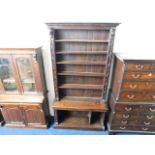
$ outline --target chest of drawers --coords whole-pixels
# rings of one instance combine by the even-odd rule
[[[108,126],[110,132],[137,132],[154,133],[155,131],[155,62],[154,60],[134,59],[126,58],[116,54],[115,61],[114,65],[115,64],[111,95],[110,98],[109,102],[111,111],[109,119]]]

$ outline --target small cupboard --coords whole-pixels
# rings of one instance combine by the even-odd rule
[[[43,71],[43,63],[42,59],[41,48],[15,48],[17,49],[11,48],[0,49],[0,106],[2,115],[7,126],[12,127],[47,127],[46,118],[49,112],[45,113],[47,110],[47,102],[46,93],[47,93],[44,74]]]
[[[14,97],[15,96],[7,96],[7,100],[3,98],[0,98],[1,100],[1,111],[7,127],[45,127],[46,129],[46,120],[42,105],[43,103],[44,105],[44,97],[39,96],[41,97],[28,96],[29,98],[31,97],[31,101],[25,100],[28,98],[23,96],[19,99],[13,102],[12,97]]]

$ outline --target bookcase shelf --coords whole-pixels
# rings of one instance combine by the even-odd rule
[[[98,55],[106,54],[109,52],[107,51],[60,51],[62,52],[58,51],[56,52],[57,56],[59,54],[75,54],[75,55],[77,54],[86,55],[84,54],[95,55],[93,54]]]
[[[68,76],[66,75],[70,76],[68,75],[73,76],[85,76],[88,77],[86,76],[90,77],[88,76],[97,77],[103,77],[106,75],[104,73],[90,72],[78,72],[66,71],[62,71],[64,72],[59,72],[58,75],[62,75],[66,76],[64,75]]]
[[[64,100],[69,100],[78,101],[76,100],[81,101],[91,101],[98,102],[103,98],[99,97],[95,97],[81,96],[67,96],[63,97],[60,99],[66,101]]]
[[[48,23],[51,33],[51,51],[52,59],[53,73],[55,96],[56,100],[53,105],[54,110],[55,122],[55,127],[60,128],[90,129],[103,130],[104,128],[104,117],[107,110],[106,103],[108,96],[108,86],[111,63],[111,54],[113,46],[115,27],[119,24],[115,23],[61,23]],[[81,100],[82,104],[78,102]],[[88,105],[87,102],[91,102]]]
[[[104,113],[107,109],[105,105],[103,104],[98,104],[94,102],[76,102],[72,101],[68,103],[68,101],[61,101],[55,103],[54,108],[55,108],[57,113],[56,113],[58,120],[58,121],[55,126],[55,127],[60,128],[67,128],[86,129],[91,129],[102,130],[104,129],[103,122],[104,116],[103,111]]]
[[[68,89],[66,88],[73,89],[88,89],[101,90],[103,89],[103,86],[101,85],[95,85],[81,84],[63,84],[59,86],[59,88],[64,89]]]
[[[110,41],[108,40],[91,40],[77,39],[58,39],[60,40],[55,40],[55,42],[85,42],[88,43],[86,42],[90,43],[88,42],[92,43],[90,42],[101,43],[107,43]]]
[[[59,64],[63,64],[66,65],[64,64],[78,65],[106,65],[106,62],[102,62],[90,61],[60,61],[56,63]]]

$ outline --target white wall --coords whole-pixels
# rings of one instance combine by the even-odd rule
[[[35,47],[43,45],[44,53],[43,52],[45,66],[46,78],[48,83],[49,95],[49,100],[51,104],[53,102],[54,96],[52,76],[51,67],[49,45],[49,31],[44,23],[47,22],[121,22],[122,24],[117,28],[115,44],[114,48],[114,52],[135,53],[148,53],[152,58],[155,54],[154,38],[155,34],[155,17],[154,0],[24,0],[26,1],[18,0],[3,0],[5,1],[0,0],[0,47]]]

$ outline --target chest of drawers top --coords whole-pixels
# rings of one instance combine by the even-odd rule
[[[112,92],[116,100],[126,102],[136,102],[147,101],[154,102],[155,100],[155,60],[145,57],[147,59],[145,59],[141,57],[138,59],[135,57],[131,59],[131,58],[126,56],[122,57],[119,53],[118,56],[116,53],[115,62],[115,69]]]

